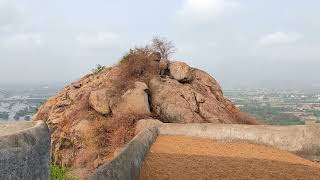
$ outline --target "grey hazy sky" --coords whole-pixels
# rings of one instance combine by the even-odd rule
[[[154,36],[163,36],[175,42],[178,51],[173,58],[185,61],[194,66],[207,70],[224,85],[235,85],[257,84],[265,82],[280,81],[299,83],[309,82],[320,83],[319,69],[320,65],[320,1],[316,0],[209,0],[116,0],[93,0],[89,1],[81,0],[0,0],[0,83],[9,83],[66,82],[75,80],[87,73],[97,64],[111,65],[116,63],[123,54],[131,47],[144,44]]]

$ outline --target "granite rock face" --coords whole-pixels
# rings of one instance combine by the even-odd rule
[[[199,123],[204,121],[198,113],[197,115],[198,108],[196,100],[195,102],[194,92],[190,85],[184,85],[173,79],[167,78],[168,79],[159,78],[155,78],[150,81],[150,90],[152,95],[152,99],[151,103],[153,108],[156,113],[164,117],[164,122],[179,123],[193,123],[197,122]]]
[[[171,64],[170,62],[169,69],[171,74],[173,78],[180,82],[187,82],[191,81],[192,77],[191,73],[190,68],[186,63],[180,62],[172,62]]]
[[[150,115],[150,109],[148,99],[148,94],[145,92],[149,89],[148,87],[145,83],[141,82],[135,82],[134,87],[133,89],[129,89],[129,90],[125,92],[125,94],[121,97],[119,102],[112,110],[113,113],[118,115],[125,114],[135,114],[146,115]]]
[[[50,159],[50,133],[46,123],[40,122],[22,122],[5,124],[1,123],[0,126],[0,179],[7,180],[23,180],[27,179],[38,180],[45,180],[50,179],[50,172],[49,174],[51,160]],[[4,132],[9,130],[11,132]]]
[[[89,102],[90,106],[98,112],[102,114],[109,114],[111,111],[109,105],[110,98],[107,93],[107,90],[105,89],[100,89],[102,90],[92,91],[90,94],[89,98]]]
[[[193,80],[188,83],[181,83],[175,79],[168,77],[162,78],[156,77],[150,80],[149,87],[150,85],[150,93],[152,94],[151,103],[154,111],[159,115],[163,117],[165,122],[176,123],[223,123],[228,124],[235,123],[239,123],[238,119],[239,109],[228,100],[224,98],[221,88],[215,79],[208,74],[200,70],[194,68],[190,68],[190,76],[193,76]]]

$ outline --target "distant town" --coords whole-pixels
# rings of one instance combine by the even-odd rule
[[[249,113],[255,116],[259,119],[264,121],[266,124],[283,125],[290,125],[305,124],[305,121],[319,122],[320,118],[320,90],[307,91],[291,90],[262,89],[244,89],[230,88],[224,90],[224,95],[237,105],[241,110]]]
[[[37,110],[37,108],[51,96],[57,92],[60,87],[54,86],[55,87],[45,86],[41,86],[8,86],[4,88],[0,86],[0,121],[11,121],[24,120],[28,121],[31,120],[32,116]]]
[[[290,125],[305,124],[305,120],[320,122],[320,90],[318,91],[307,92],[295,90],[280,90],[270,89],[248,88],[228,88],[224,90],[224,95],[239,107],[242,111],[250,113],[267,124],[280,125]],[[42,86],[38,85],[36,86],[0,88],[0,121],[11,121],[24,120],[28,121],[32,119],[32,115],[37,111],[38,107],[50,97],[54,95],[62,86],[54,85],[56,86]]]

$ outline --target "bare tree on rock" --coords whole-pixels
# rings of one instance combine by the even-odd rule
[[[169,58],[171,54],[175,53],[176,49],[172,41],[169,41],[165,38],[158,37],[154,37],[152,40],[151,47],[152,50],[160,53],[162,58],[164,59],[168,59]]]

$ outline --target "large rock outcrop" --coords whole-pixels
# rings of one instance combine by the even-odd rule
[[[241,119],[239,109],[228,100],[224,98],[221,88],[215,79],[205,72],[191,67],[186,64],[157,58],[156,59],[139,52],[134,52],[125,57],[118,65],[88,75],[66,87],[41,106],[33,119],[46,121],[51,131],[52,143],[52,159],[55,163],[72,167],[78,176],[85,177],[104,162],[112,158],[112,154],[130,140],[134,135],[135,125],[138,120],[143,118],[154,117],[164,122],[185,123],[201,123],[205,122],[216,123],[257,123],[253,120]]]
[[[183,84],[174,79],[154,77],[150,82],[150,90],[152,99],[151,103],[154,111],[159,115],[162,116],[165,122],[180,123],[200,123],[204,122],[217,123],[237,123],[236,115],[239,110],[227,100],[223,98],[221,90],[219,86],[212,83],[210,84],[204,84],[196,81],[190,84]],[[196,79],[199,74],[205,78],[211,77],[207,74],[199,73],[197,69],[193,70]],[[213,89],[215,93],[211,93]],[[211,79],[213,83],[215,81]]]
[[[148,100],[148,95],[146,91],[149,89],[148,87],[145,83],[141,82],[135,82],[134,87],[135,88],[127,90],[125,93],[120,99],[120,102],[116,104],[112,111],[115,114],[121,115],[122,114],[134,114],[145,115],[149,115],[151,114]]]

